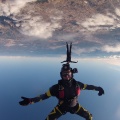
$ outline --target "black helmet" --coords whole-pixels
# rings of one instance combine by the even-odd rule
[[[63,76],[65,75],[65,76],[69,74],[72,74],[71,77],[73,77],[72,68],[71,68],[69,64],[63,64],[61,70],[60,75],[63,80]],[[66,72],[67,72],[67,73],[66,74]]]
[[[69,64],[63,64],[61,70],[61,72],[66,71],[72,71],[72,69]]]

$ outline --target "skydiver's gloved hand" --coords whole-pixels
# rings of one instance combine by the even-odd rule
[[[24,99],[18,103],[23,106],[28,106],[26,105],[31,104],[31,102],[32,102],[30,98],[22,97],[20,98]]]
[[[99,91],[98,95],[101,96],[103,93],[104,95],[104,91],[103,88],[99,87],[97,87],[98,92]]]

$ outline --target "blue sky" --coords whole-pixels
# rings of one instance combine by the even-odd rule
[[[44,119],[47,115],[57,103],[57,99],[56,99],[52,97],[44,101],[25,107],[20,106],[18,103],[21,99],[20,97],[23,96],[30,97],[34,97],[38,95],[47,91],[51,85],[56,84],[57,82],[60,78],[59,74],[61,66],[61,59],[56,58],[50,58],[46,59],[46,58],[21,57],[15,58],[17,57],[5,57],[0,59],[0,78],[1,76],[0,83],[0,91],[1,97],[0,108],[0,112],[2,119],[2,120],[13,119],[18,119],[16,120],[23,119]],[[81,92],[79,99],[80,104],[87,109],[93,114],[94,118],[94,119],[101,120],[107,119],[112,120],[119,120],[120,118],[120,101],[119,103],[120,96],[119,98],[120,87],[119,89],[120,84],[119,80],[120,76],[120,66],[113,65],[102,61],[86,60],[78,60],[80,61],[76,64],[71,64],[71,67],[77,67],[79,72],[79,73],[74,76],[76,80],[78,80],[84,83],[90,84],[103,87],[105,91],[105,95],[101,96],[101,97],[96,94],[99,92],[85,90]],[[79,120],[79,119],[83,120],[79,116],[73,115],[72,115],[68,113],[64,116],[61,117],[60,120],[64,119],[68,120],[69,119],[75,119]]]

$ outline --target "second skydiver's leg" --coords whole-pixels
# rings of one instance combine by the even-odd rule
[[[80,107],[80,103],[78,109],[76,112],[76,114],[81,116],[82,117],[83,117],[87,120],[92,120],[92,114],[89,113],[86,109],[81,106]]]
[[[67,41],[66,44],[67,54],[66,52],[67,56],[66,60],[68,63],[69,59],[69,49]]]

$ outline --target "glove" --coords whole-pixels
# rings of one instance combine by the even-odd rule
[[[104,92],[103,88],[99,87],[97,88],[99,92],[98,95],[100,96],[105,93]]]
[[[26,106],[32,102],[30,98],[22,97],[20,97],[24,100],[22,101],[20,101],[19,104],[23,106]]]

